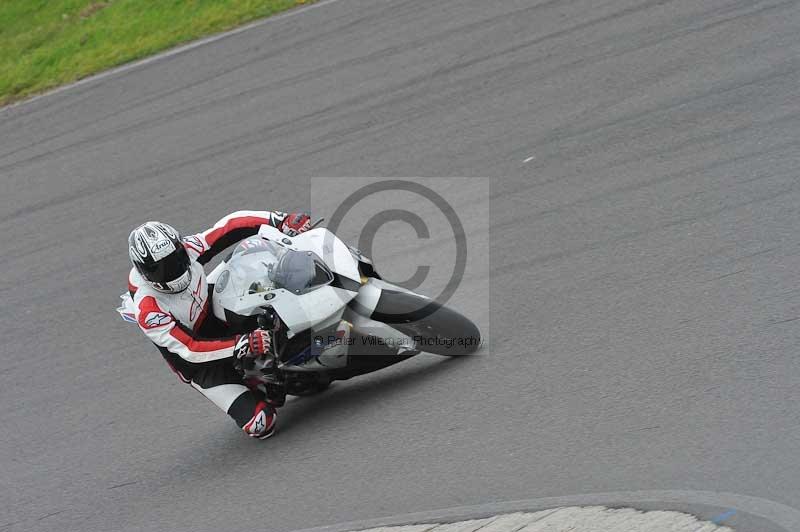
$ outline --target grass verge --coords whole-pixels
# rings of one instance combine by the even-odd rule
[[[271,15],[311,1],[307,0],[109,0],[103,1],[81,0],[0,0],[0,106],[38,92],[82,78],[117,65],[147,56],[184,42],[231,28],[251,20]]]

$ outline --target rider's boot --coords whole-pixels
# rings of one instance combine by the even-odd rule
[[[264,439],[268,438],[274,434],[276,426],[277,413],[275,409],[264,401],[260,401],[256,406],[253,417],[241,428],[248,436],[260,439]]]

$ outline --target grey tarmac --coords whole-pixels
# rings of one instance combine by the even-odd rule
[[[576,499],[572,504],[613,504],[691,512],[706,520],[754,498],[725,524],[745,532],[783,532],[800,504],[800,366],[796,361],[800,326],[800,189],[797,172],[800,161],[800,6],[797,1],[671,0],[478,1],[339,0],[286,16],[0,111],[0,232],[2,239],[0,410],[0,531],[146,531],[293,530],[506,501]],[[266,442],[251,442],[199,395],[175,379],[151,345],[113,312],[127,275],[126,236],[134,224],[160,218],[191,232],[236,209],[307,209],[312,176],[489,176],[491,272],[488,280],[466,277],[462,288],[472,295],[451,302],[469,317],[489,298],[492,342],[478,355],[455,360],[424,356],[383,372],[336,385],[323,395],[290,402],[281,414],[281,433]],[[419,258],[415,233],[399,227],[394,249],[382,256],[388,275],[412,272]],[[329,196],[344,194],[331,179]]]

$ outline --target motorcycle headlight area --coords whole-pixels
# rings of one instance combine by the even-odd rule
[[[295,294],[302,294],[331,283],[334,277],[332,272],[318,255],[310,251],[293,250],[271,241],[258,237],[254,237],[245,240],[238,244],[232,253],[228,263],[230,274],[229,284],[236,295],[241,296],[264,293],[274,289],[284,289]]]
[[[283,288],[295,294],[302,294],[333,282],[333,274],[321,258],[311,251],[287,251],[280,259],[278,263],[271,273],[270,278],[276,288]]]

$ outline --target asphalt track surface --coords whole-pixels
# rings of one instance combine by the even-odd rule
[[[800,162],[800,7],[796,1],[411,1],[339,0],[128,70],[0,111],[0,232],[2,239],[0,414],[0,531],[269,530],[280,531],[486,502],[618,491],[675,490],[736,493],[800,507],[800,368],[796,360],[800,334],[798,166]],[[286,406],[280,436],[260,445],[243,437],[228,419],[171,375],[154,349],[113,311],[127,271],[125,238],[133,225],[157,217],[196,231],[236,208],[307,208],[311,176],[418,176],[490,176],[491,287],[471,290],[476,300],[490,298],[492,343],[480,355],[454,361],[425,357]],[[740,516],[740,530],[781,530],[767,522]],[[468,316],[481,306],[468,298],[455,302]],[[408,252],[396,258],[400,269],[417,258]],[[407,230],[405,246],[413,250],[417,238]]]

